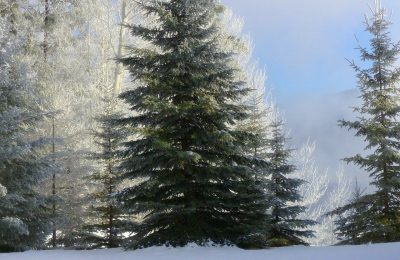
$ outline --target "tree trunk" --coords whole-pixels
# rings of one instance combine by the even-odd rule
[[[56,247],[56,225],[55,221],[56,215],[56,204],[55,200],[56,194],[56,174],[57,173],[53,172],[52,181],[52,192],[53,200],[52,209],[53,221],[52,240],[52,246],[53,248]],[[55,151],[55,119],[53,115],[52,122],[52,147],[53,159],[54,161]]]
[[[117,59],[122,58],[123,53],[123,46],[125,31],[126,29],[124,25],[125,25],[127,21],[127,17],[126,10],[127,2],[126,0],[122,0],[121,6],[121,22],[119,36]],[[114,84],[113,88],[114,92],[114,95],[117,96],[121,93],[122,87],[122,82],[124,74],[124,69],[122,64],[118,62],[116,65],[115,72]]]
[[[109,247],[112,248],[117,246],[116,244],[114,230],[114,221],[113,223],[114,217],[114,213],[113,211],[114,209],[111,201],[109,201],[109,239],[108,244],[109,242]],[[114,187],[113,178],[113,169],[111,159],[110,159],[108,167],[109,167],[109,172],[108,195],[111,196],[113,192],[113,185]],[[112,152],[112,149],[111,138],[108,139],[109,152]]]
[[[46,70],[48,67],[48,62],[49,42],[48,44],[49,36],[49,30],[48,30],[50,15],[50,4],[49,0],[45,0],[44,3],[45,14],[44,15],[44,30],[43,47],[44,63]],[[56,215],[56,204],[55,200],[56,192],[56,175],[53,171],[52,180],[52,195],[53,199],[52,204],[52,213],[53,217],[52,226],[52,248],[56,247],[56,225],[55,221]],[[53,161],[55,154],[55,119],[53,114],[51,126],[52,140],[52,147]],[[46,74],[45,79],[46,86],[48,83],[48,79]]]

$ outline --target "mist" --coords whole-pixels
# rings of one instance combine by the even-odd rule
[[[335,171],[342,165],[347,176],[353,180],[357,180],[362,187],[367,187],[369,182],[368,174],[354,165],[344,163],[341,159],[363,152],[364,144],[361,138],[355,137],[354,132],[338,127],[338,120],[345,119],[350,120],[356,117],[351,108],[359,104],[356,80],[355,74],[346,59],[352,60],[361,65],[357,46],[368,46],[369,35],[365,31],[364,16],[370,14],[370,7],[371,1],[359,0],[309,0],[305,1],[289,0],[274,1],[256,0],[243,1],[223,0],[234,12],[243,18],[246,33],[250,35],[254,43],[254,56],[258,58],[260,64],[265,64],[266,71],[268,76],[267,87],[272,90],[273,96],[285,116],[287,127],[291,135],[293,146],[300,148],[307,140],[316,141],[317,145],[315,156],[317,163],[322,170],[328,169],[330,175],[334,176]],[[400,15],[390,15],[390,19],[393,23],[391,33],[393,39],[400,40]],[[385,8],[395,14],[400,8],[400,1],[392,0],[382,1]]]
[[[363,151],[365,144],[361,138],[354,136],[355,132],[339,127],[338,121],[343,119],[348,120],[355,119],[356,115],[352,112],[352,107],[360,105],[358,90],[354,90],[344,91],[329,95],[310,95],[288,101],[280,104],[280,108],[283,112],[286,119],[287,128],[290,132],[291,142],[295,149],[300,147],[304,144],[305,140],[316,141],[316,146],[315,159],[321,171],[328,170],[328,175],[334,180],[336,171],[342,166],[345,174],[349,178],[355,183],[356,178],[361,187],[367,187],[369,183],[369,178],[367,173],[352,164],[348,164],[343,161],[344,158],[353,156]]]

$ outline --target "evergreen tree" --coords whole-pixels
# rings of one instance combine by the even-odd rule
[[[299,187],[303,184],[303,180],[289,177],[295,171],[295,167],[289,163],[291,151],[285,147],[287,140],[283,133],[283,122],[277,119],[271,126],[272,132],[272,136],[268,142],[271,151],[267,153],[266,157],[270,164],[270,178],[266,186],[270,208],[270,214],[267,227],[267,238],[268,246],[275,247],[295,245],[308,245],[303,239],[313,236],[313,232],[305,229],[315,223],[310,220],[304,220],[297,218],[301,213],[305,211],[304,207],[298,205],[302,198],[299,194]]]
[[[0,251],[13,251],[41,247],[48,233],[48,217],[45,207],[47,201],[46,197],[40,195],[35,189],[48,172],[49,166],[43,152],[44,140],[33,140],[36,124],[44,117],[38,108],[34,106],[37,96],[35,92],[31,89],[26,78],[26,73],[22,65],[17,62],[19,44],[15,37],[11,35],[10,24],[2,20],[0,43],[0,181],[7,191],[4,197],[0,199]]]
[[[108,95],[107,88],[111,88],[115,65],[113,47],[119,33],[110,33],[112,23],[117,30],[117,14],[112,13],[115,1],[105,1],[99,0],[87,1],[65,0],[4,0],[10,3],[18,3],[17,7],[13,9],[16,13],[18,35],[24,38],[24,52],[21,58],[27,65],[35,85],[42,93],[42,98],[38,101],[45,111],[52,112],[52,116],[40,124],[41,135],[54,140],[47,148],[52,152],[55,166],[52,176],[40,186],[40,191],[53,197],[48,206],[53,212],[53,223],[52,238],[49,242],[53,247],[60,246],[72,247],[75,242],[75,232],[83,223],[82,218],[86,205],[84,201],[87,191],[86,183],[83,177],[90,174],[91,162],[85,155],[95,147],[93,140],[90,136],[90,131],[96,123],[94,119],[104,107],[101,99]],[[107,28],[99,30],[100,26]],[[101,12],[107,9],[107,13]]]
[[[261,159],[265,159],[266,152],[270,149],[268,145],[268,140],[270,137],[271,131],[270,127],[275,111],[272,102],[267,102],[267,97],[268,95],[265,86],[266,76],[265,72],[259,69],[254,64],[248,69],[246,80],[246,85],[251,90],[240,103],[249,106],[249,116],[247,120],[242,120],[238,125],[238,129],[254,134],[256,138],[251,139],[246,146],[249,154]]]
[[[255,162],[253,157],[244,155],[245,145],[252,134],[238,130],[233,130],[236,122],[249,118],[245,106],[237,105],[238,100],[249,90],[242,88],[243,83],[235,80],[236,69],[230,65],[234,55],[230,52],[224,52],[218,46],[220,4],[213,0],[171,0],[169,1],[149,1],[142,5],[144,11],[157,20],[157,26],[147,27],[139,25],[130,27],[132,34],[146,40],[151,44],[148,48],[132,48],[130,56],[119,60],[129,69],[132,76],[141,85],[135,89],[123,93],[121,97],[132,108],[131,116],[122,119],[120,123],[127,125],[138,138],[125,143],[126,150],[123,155],[121,167],[124,179],[135,181],[136,184],[124,189],[119,196],[128,213],[139,215],[142,219],[135,230],[131,230],[136,234],[127,240],[127,247],[134,248],[162,245],[183,246],[191,242],[203,245],[209,241],[219,244],[235,244],[251,246],[250,238],[262,230],[266,209],[263,192],[255,178],[256,173],[252,168]]]
[[[357,73],[358,81],[358,86],[361,92],[362,105],[353,110],[359,114],[357,121],[340,121],[340,126],[357,131],[355,135],[363,137],[366,143],[366,150],[371,153],[367,155],[357,155],[344,160],[349,163],[353,163],[367,171],[372,179],[371,183],[376,189],[373,193],[357,200],[368,204],[361,213],[356,210],[362,219],[368,219],[368,225],[357,234],[353,234],[358,240],[349,239],[344,241],[352,243],[400,241],[400,168],[399,164],[400,158],[399,150],[400,144],[399,132],[400,128],[399,117],[400,113],[399,98],[400,68],[396,66],[400,49],[400,43],[392,43],[389,31],[390,22],[387,20],[385,11],[381,6],[380,1],[376,1],[372,16],[366,20],[366,29],[372,36],[370,43],[370,49],[360,47],[361,59],[368,62],[365,69],[352,62],[352,66]],[[346,227],[345,223],[339,230]],[[351,210],[351,204],[347,209]],[[358,203],[352,205],[356,207]]]
[[[100,147],[101,151],[90,156],[99,163],[100,168],[94,172],[87,178],[91,183],[95,185],[95,191],[90,194],[90,202],[88,224],[84,225],[82,231],[79,235],[81,238],[81,245],[91,248],[114,248],[122,245],[122,240],[121,227],[126,226],[127,222],[123,218],[120,205],[115,198],[120,181],[116,167],[118,163],[116,157],[120,143],[126,138],[126,131],[120,128],[115,126],[115,119],[118,115],[107,115],[99,118],[100,129],[94,133],[97,145]]]
[[[370,237],[371,233],[369,233],[370,227],[374,225],[373,220],[364,214],[367,210],[370,203],[367,199],[371,199],[370,196],[363,196],[364,191],[361,190],[356,182],[356,186],[352,195],[352,199],[347,205],[338,208],[327,214],[333,216],[337,215],[338,217],[335,222],[336,226],[335,232],[340,244],[362,244],[370,242],[373,237]]]

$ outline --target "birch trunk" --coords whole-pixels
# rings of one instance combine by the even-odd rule
[[[122,0],[121,7],[121,23],[120,28],[118,45],[117,56],[118,59],[122,57],[123,53],[123,48],[125,31],[126,29],[124,25],[125,25],[127,21],[127,17],[126,10],[127,2],[126,0]],[[124,69],[122,64],[118,63],[117,62],[115,70],[114,83],[113,89],[114,91],[114,95],[117,96],[121,93],[122,87],[122,82],[124,74]]]

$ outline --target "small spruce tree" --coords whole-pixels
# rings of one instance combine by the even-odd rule
[[[290,176],[295,170],[295,166],[289,163],[291,150],[286,148],[287,139],[283,133],[283,124],[281,120],[277,119],[271,125],[272,136],[268,141],[270,151],[266,153],[266,158],[270,164],[269,169],[270,178],[266,186],[268,201],[270,206],[267,224],[267,244],[271,247],[277,247],[295,245],[308,245],[302,238],[313,237],[313,232],[305,229],[315,223],[310,220],[304,220],[297,218],[301,213],[305,211],[304,207],[297,205],[302,200],[298,190],[304,181]]]
[[[368,243],[370,240],[369,234],[370,226],[374,225],[373,220],[364,214],[367,211],[369,203],[368,200],[371,197],[363,195],[364,191],[361,190],[357,182],[355,188],[353,192],[351,201],[346,205],[342,207],[336,209],[327,215],[337,215],[338,217],[335,222],[336,226],[335,232],[337,237],[339,241],[338,245],[353,244],[359,244]]]
[[[115,197],[119,187],[120,181],[117,169],[118,162],[117,158],[118,148],[121,142],[126,139],[126,131],[115,125],[116,115],[109,114],[98,119],[100,126],[99,130],[94,132],[94,136],[97,144],[101,150],[90,157],[100,164],[100,168],[87,177],[90,186],[94,185],[94,191],[89,194],[89,199],[90,205],[88,211],[87,224],[84,225],[79,233],[79,241],[80,245],[89,248],[114,248],[122,246],[122,226],[126,227],[127,221],[123,219],[121,208]]]

